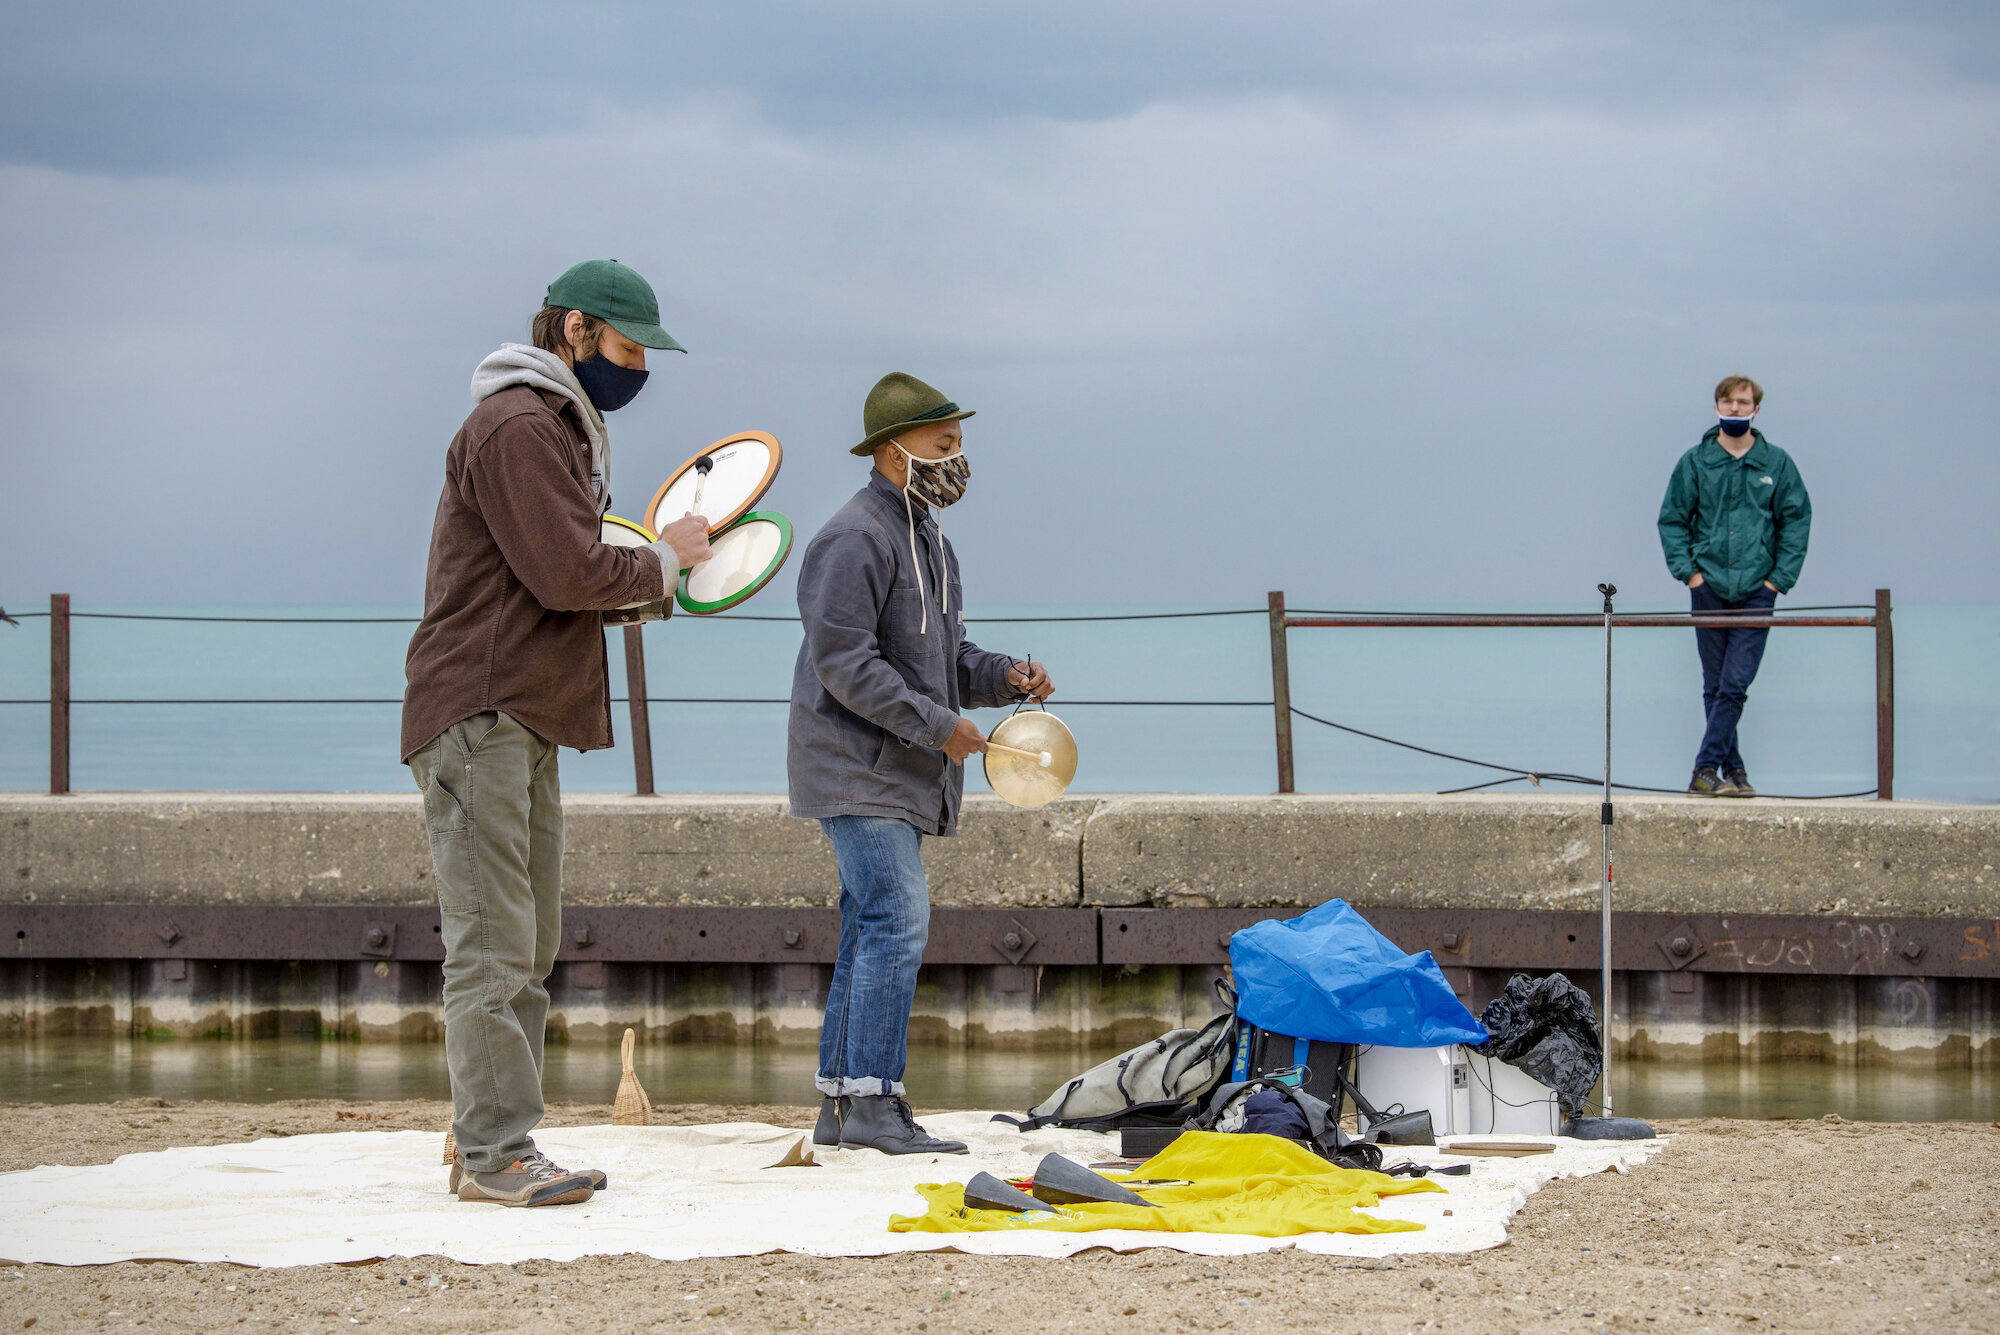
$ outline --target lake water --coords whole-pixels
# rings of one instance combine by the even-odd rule
[[[304,1098],[363,1099],[449,1098],[442,1046],[281,1040],[159,1043],[100,1039],[50,1039],[0,1043],[0,1102],[96,1102],[141,1096],[258,1102]],[[1914,1071],[1790,1062],[1739,1066],[1627,1063],[1614,1067],[1615,1106],[1621,1114],[1655,1118],[1710,1116],[1753,1118],[1841,1116],[1868,1121],[1990,1120],[2000,1105],[2000,1071],[1960,1069]],[[815,1055],[809,1048],[655,1044],[638,1049],[634,1065],[653,1102],[811,1104]],[[1022,1110],[1115,1050],[1010,1052],[913,1049],[910,1082],[913,1101],[923,1107]],[[553,1101],[610,1102],[620,1074],[616,1047],[556,1044],[547,1048],[545,1089]]]
[[[1264,615],[1114,622],[996,622],[985,618],[1215,609],[981,607],[968,614],[970,634],[986,647],[1047,661],[1060,691],[1051,706],[1077,733],[1081,756],[1075,791],[1271,792],[1276,785],[1270,708],[1269,636]],[[1601,631],[1479,628],[1296,630],[1289,639],[1294,704],[1314,714],[1424,746],[1537,770],[1593,774],[1602,769]],[[74,706],[72,786],[87,790],[408,790],[397,756],[397,704]],[[409,625],[311,625],[79,620],[73,624],[73,695],[80,699],[399,698]],[[2000,801],[2000,605],[1897,607],[1897,796],[1972,802]],[[1863,628],[1776,631],[1742,728],[1752,778],[1768,793],[1825,794],[1869,789],[1874,783],[1873,634]],[[1681,788],[1701,731],[1700,676],[1691,630],[1625,629],[1616,634],[1616,766],[1621,782]],[[784,700],[800,635],[795,623],[680,616],[645,629],[650,695]],[[656,785],[663,791],[783,792],[784,704],[654,704]],[[1302,791],[1428,791],[1484,782],[1492,773],[1297,721],[1297,784]],[[0,705],[0,789],[35,791],[47,785],[46,708]],[[47,694],[47,620],[0,627],[0,698],[39,699]],[[618,706],[619,749],[561,760],[570,791],[630,791],[633,770]],[[414,616],[411,607],[127,608],[79,606],[77,610],[210,615]],[[1113,700],[1248,702],[1152,708],[1092,703]],[[622,650],[610,640],[614,694],[623,694]],[[1455,609],[1592,612],[1591,606]],[[793,609],[776,601],[745,610],[787,616]],[[14,612],[46,603],[8,598]],[[989,728],[999,711],[975,714]]]

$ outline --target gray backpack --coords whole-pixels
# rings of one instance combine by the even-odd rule
[[[1229,1071],[1233,1058],[1234,1009],[1220,1014],[1199,1029],[1175,1029],[1072,1078],[1020,1119],[997,1113],[994,1118],[1028,1131],[1049,1125],[1105,1132],[1131,1126],[1180,1126]]]

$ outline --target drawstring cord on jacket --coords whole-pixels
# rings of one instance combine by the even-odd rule
[[[919,589],[921,611],[920,622],[920,634],[927,634],[928,600],[923,572],[925,563],[919,554],[915,530],[913,506],[906,487],[903,492],[906,508],[911,554]],[[948,600],[948,591],[941,601]],[[941,547],[941,523],[939,529]]]
[[[892,442],[906,457],[906,480],[901,490],[905,502],[912,560],[918,583],[922,612],[920,618],[920,634],[927,634],[928,599],[924,579],[924,562],[919,554],[915,529],[913,504],[909,489],[916,476],[917,463],[915,457],[898,442]],[[940,569],[948,574],[943,548],[941,511],[933,516],[938,531],[937,540],[940,557]],[[941,614],[949,618],[948,591],[948,579],[944,579],[940,590]]]

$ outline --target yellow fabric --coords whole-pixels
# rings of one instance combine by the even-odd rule
[[[1379,1173],[1339,1168],[1288,1141],[1268,1135],[1189,1132],[1129,1175],[1106,1174],[1113,1180],[1182,1179],[1188,1185],[1136,1189],[1159,1209],[1112,1203],[1077,1204],[1021,1213],[966,1208],[961,1184],[923,1184],[916,1187],[930,1207],[923,1215],[891,1216],[890,1231],[969,1232],[1027,1229],[1080,1232],[1107,1229],[1248,1234],[1273,1238],[1311,1232],[1370,1233],[1421,1230],[1422,1224],[1363,1215],[1356,1208],[1376,1205],[1382,1196],[1445,1190],[1432,1181],[1391,1178]]]

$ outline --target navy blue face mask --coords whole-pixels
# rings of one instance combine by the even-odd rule
[[[574,363],[574,372],[585,393],[600,413],[616,411],[632,401],[646,382],[649,372],[643,369],[633,369],[617,365],[601,353],[587,361]]]
[[[1718,419],[1722,433],[1733,438],[1740,438],[1750,430],[1753,418],[1747,417],[1733,417],[1723,416]]]

